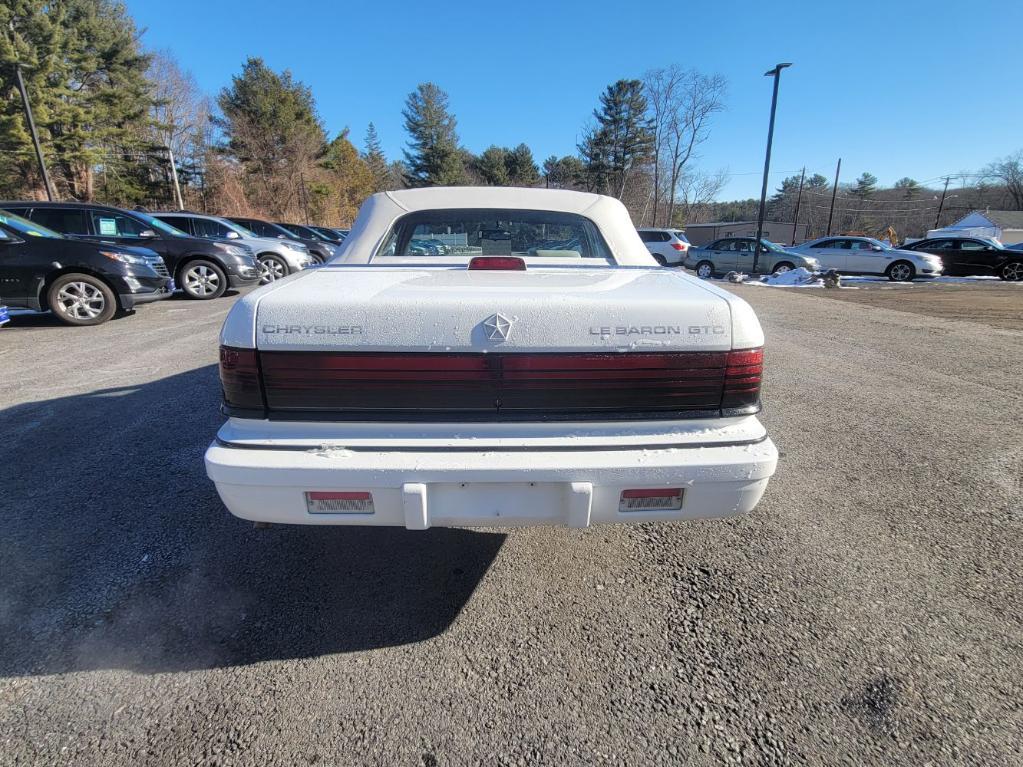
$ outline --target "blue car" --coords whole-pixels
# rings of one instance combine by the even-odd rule
[[[0,303],[0,328],[10,320],[8,312],[7,307]]]

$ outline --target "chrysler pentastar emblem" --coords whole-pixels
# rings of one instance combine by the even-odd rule
[[[495,313],[482,322],[487,339],[493,341],[500,341],[507,340],[510,334],[513,320],[506,317],[499,313]]]

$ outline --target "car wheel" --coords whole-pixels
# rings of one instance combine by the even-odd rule
[[[189,298],[199,300],[207,300],[216,298],[224,294],[227,288],[227,277],[223,270],[213,262],[204,260],[195,260],[187,263],[181,270],[179,282],[184,292]]]
[[[912,281],[916,275],[916,269],[912,264],[906,261],[896,261],[888,267],[885,274],[890,281],[901,282]]]
[[[47,303],[53,314],[66,324],[77,326],[99,325],[107,321],[115,314],[117,308],[116,298],[110,287],[100,280],[89,275],[73,273],[60,276],[52,284],[47,293]]]
[[[659,254],[652,254],[654,258],[660,266],[665,267],[667,266],[667,262],[664,256]]]
[[[697,264],[696,271],[697,276],[703,279],[708,279],[712,277],[714,273],[714,268],[712,263],[708,261],[702,261]]]
[[[277,256],[268,254],[259,257],[258,259],[260,270],[260,284],[265,285],[276,281],[283,278],[288,275],[288,267],[284,260]]]
[[[1019,281],[1023,280],[1023,262],[1016,261],[1004,264],[999,273],[1000,278],[1007,281]]]
[[[775,274],[779,274],[793,270],[796,267],[790,262],[783,262],[776,264],[772,273]]]

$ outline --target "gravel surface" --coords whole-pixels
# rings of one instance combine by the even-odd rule
[[[1018,765],[1023,761],[1023,547],[1021,517],[1023,333],[776,290],[736,287],[759,311],[769,339],[764,418],[783,456],[765,499],[755,513],[733,521],[588,529],[436,530],[301,528],[256,529],[226,513],[202,468],[202,453],[219,425],[215,335],[232,298],[205,303],[167,300],[99,328],[67,329],[44,317],[19,317],[0,333],[0,431],[6,451],[0,476],[0,764],[358,764],[391,765],[751,764]]]

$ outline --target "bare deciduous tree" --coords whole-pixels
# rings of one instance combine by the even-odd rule
[[[993,163],[985,168],[984,175],[1004,186],[1016,210],[1023,210],[1023,149],[1015,153]]]
[[[662,193],[666,193],[668,198],[667,206],[663,220],[666,225],[672,225],[676,203],[687,164],[694,158],[696,148],[708,138],[711,117],[724,109],[724,101],[727,85],[725,78],[719,75],[705,75],[693,69],[685,70],[673,65],[669,67],[651,70],[644,75],[644,85],[654,125],[656,162],[654,170],[654,222],[656,226]]]

